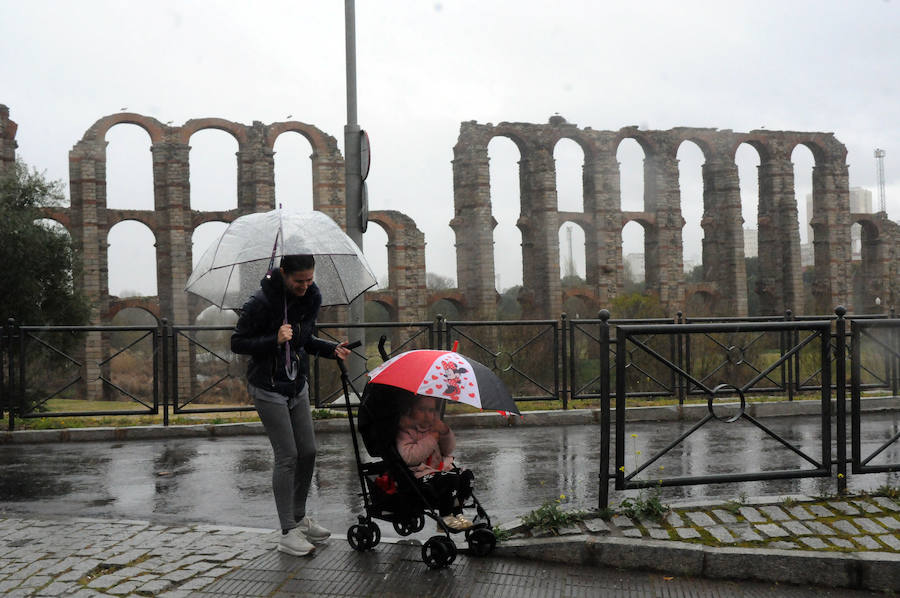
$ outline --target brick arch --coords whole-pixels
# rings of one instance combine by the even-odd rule
[[[42,218],[52,220],[63,226],[71,236],[71,222],[68,208],[56,208],[46,207],[41,209]]]
[[[231,223],[242,215],[238,209],[233,209],[229,210],[207,211],[193,211],[191,217],[190,233],[193,233],[200,225],[212,222],[218,222]]]
[[[326,134],[316,127],[308,124],[297,121],[286,121],[269,124],[267,128],[266,141],[266,146],[268,150],[274,150],[275,143],[280,135],[287,132],[296,132],[303,136],[311,145],[314,157],[329,150],[334,149],[335,143],[334,138]]]
[[[82,141],[101,141],[105,140],[106,135],[111,128],[120,124],[133,124],[138,126],[144,130],[150,137],[151,145],[162,141],[164,137],[166,127],[155,118],[133,113],[123,112],[106,116],[95,122],[85,133],[82,137]]]
[[[404,321],[399,319],[398,318],[398,311],[396,299],[393,293],[386,291],[370,291],[365,294],[365,302],[380,305],[388,312],[389,321]]]
[[[103,316],[104,320],[108,322],[112,320],[120,311],[130,308],[142,309],[155,317],[159,323],[161,317],[159,305],[155,298],[146,297],[137,298],[115,299],[110,301],[107,309]]]
[[[588,286],[580,286],[578,287],[571,287],[563,289],[563,304],[569,299],[574,298],[582,300],[593,312],[597,312],[600,308],[602,303],[602,297],[596,293],[594,289]]]
[[[178,134],[178,141],[187,145],[194,134],[203,130],[213,129],[222,131],[231,135],[241,148],[248,143],[248,135],[246,125],[241,124],[219,118],[200,118],[198,119],[191,119],[186,122],[182,126],[177,128]]]
[[[426,301],[429,308],[441,300],[445,300],[453,304],[460,313],[465,313],[468,305],[464,294],[457,290],[440,290],[429,293]]]
[[[702,152],[705,164],[716,160],[717,153],[714,149],[710,139],[705,138],[704,136],[692,133],[687,133],[676,142],[675,152],[676,157],[681,148],[686,143],[693,143]]]
[[[148,210],[136,210],[108,209],[107,214],[106,231],[108,236],[109,231],[115,226],[127,221],[133,221],[141,223],[145,226],[153,233],[155,238],[158,236],[158,224],[155,213]]]
[[[563,139],[568,139],[576,143],[582,149],[585,161],[588,162],[596,158],[600,152],[600,148],[598,148],[596,138],[588,134],[589,132],[570,125],[558,128],[554,132],[558,135],[552,135],[548,138],[549,148],[552,154],[555,150],[556,145]]]

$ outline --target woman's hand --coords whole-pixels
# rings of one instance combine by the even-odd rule
[[[334,355],[336,359],[344,360],[347,356],[349,356],[352,351],[346,348],[347,342],[345,341],[337,345],[334,352]]]
[[[277,344],[282,345],[286,342],[290,341],[293,336],[293,327],[289,324],[284,324],[278,329],[277,338]]]

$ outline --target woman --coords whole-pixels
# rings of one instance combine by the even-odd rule
[[[306,354],[345,359],[349,352],[343,345],[325,341],[313,335],[322,297],[313,280],[315,261],[312,255],[289,255],[282,258],[279,269],[274,270],[261,281],[261,288],[245,303],[231,339],[232,352],[250,355],[247,374],[249,392],[274,451],[273,491],[282,534],[277,550],[296,556],[303,556],[312,552],[316,544],[326,541],[331,534],[306,515],[306,503],[315,464],[316,446],[310,408],[308,387],[303,366]]]

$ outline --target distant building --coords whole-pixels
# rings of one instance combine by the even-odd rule
[[[745,258],[750,257],[758,257],[758,230],[751,228],[743,228],[744,244],[744,252]]]

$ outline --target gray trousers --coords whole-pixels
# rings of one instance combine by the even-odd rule
[[[308,385],[295,397],[288,401],[286,397],[251,386],[250,391],[257,411],[272,446],[274,454],[274,464],[272,480],[273,491],[281,529],[292,529],[306,516],[306,502],[311,484],[317,450],[309,403]]]

